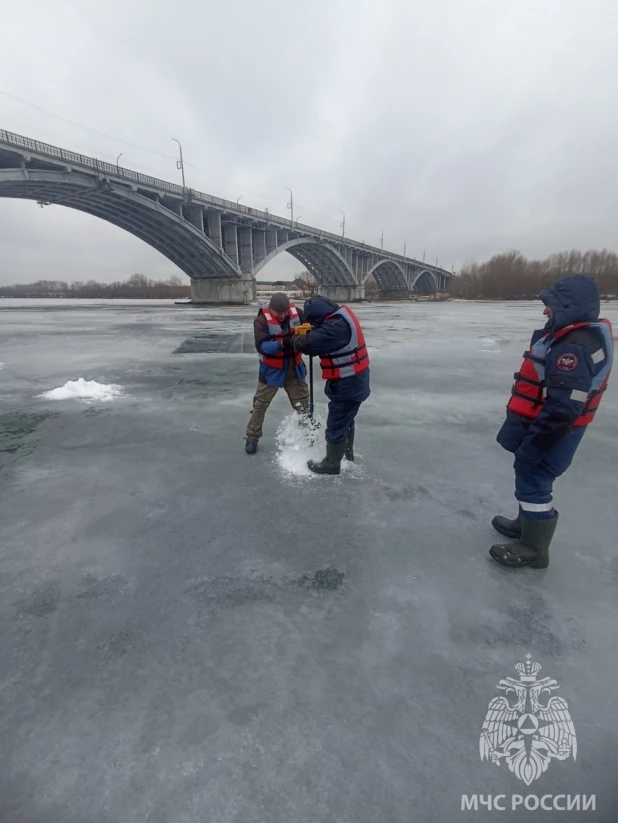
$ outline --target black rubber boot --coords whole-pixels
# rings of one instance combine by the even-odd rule
[[[355,434],[355,426],[351,426],[348,430],[346,447],[344,455],[345,459],[349,461],[354,462],[354,453],[353,449]]]
[[[340,475],[340,465],[343,458],[346,447],[346,441],[339,443],[326,442],[326,456],[321,462],[309,461],[307,464],[310,470],[317,474]]]
[[[508,538],[517,539],[521,537],[521,508],[517,517],[512,520],[500,515],[496,516],[492,519],[492,525],[497,532]]]
[[[258,440],[247,440],[246,442],[245,451],[247,454],[252,455],[256,454],[258,450]]]
[[[492,546],[489,553],[498,563],[513,568],[519,568],[526,566],[537,569],[546,569],[549,565],[549,548],[554,535],[558,519],[558,511],[552,519],[533,519],[521,517],[521,539],[511,544],[497,544]]]

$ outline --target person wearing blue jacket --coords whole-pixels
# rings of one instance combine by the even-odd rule
[[[520,370],[516,373],[505,421],[497,436],[498,443],[515,456],[515,496],[519,503],[519,515],[513,520],[498,515],[491,522],[497,532],[517,542],[492,545],[490,555],[500,564],[515,568],[526,566],[541,570],[549,565],[549,549],[558,522],[558,513],[553,506],[553,482],[569,468],[589,423],[593,420],[607,385],[613,361],[613,336],[609,320],[599,320],[600,300],[597,285],[591,277],[579,274],[563,278],[540,294],[548,321],[543,329],[535,331]]]
[[[289,340],[295,351],[319,357],[325,384],[325,393],[329,400],[328,419],[325,433],[326,443],[326,456],[321,462],[309,461],[308,466],[314,472],[320,474],[339,474],[343,457],[354,461],[353,447],[355,432],[355,419],[361,405],[370,395],[370,378],[369,359],[363,331],[356,316],[349,307],[340,305],[324,297],[314,295],[304,303],[304,321],[313,327],[307,335],[296,334]]]
[[[306,380],[307,370],[300,353],[295,352],[287,344],[295,328],[302,323],[303,315],[294,305],[285,293],[277,293],[272,296],[268,306],[261,307],[254,322],[254,335],[255,345],[260,361],[258,385],[253,402],[253,407],[246,433],[245,453],[252,455],[258,451],[258,442],[262,435],[262,428],[266,413],[278,390],[283,387],[293,408],[301,414],[306,414],[309,406],[309,390]]]

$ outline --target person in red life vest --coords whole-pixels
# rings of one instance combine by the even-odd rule
[[[296,351],[319,357],[323,376],[326,381],[325,393],[329,400],[328,419],[325,433],[326,441],[326,457],[320,462],[309,461],[308,466],[314,472],[320,474],[339,474],[343,457],[354,461],[353,447],[355,432],[355,419],[362,402],[370,396],[369,360],[363,331],[357,317],[349,307],[339,305],[323,297],[315,296],[306,301],[304,307],[304,320],[313,327],[307,335],[295,335],[290,341]]]
[[[549,548],[558,522],[558,513],[552,506],[553,481],[568,469],[589,424],[593,421],[607,385],[613,361],[613,336],[609,320],[599,320],[600,298],[595,281],[586,275],[579,274],[563,278],[540,294],[548,321],[544,329],[535,332],[514,383],[505,421],[497,437],[498,443],[515,455],[515,496],[519,503],[519,515],[513,520],[497,515],[491,523],[499,533],[517,542],[493,545],[489,553],[498,563],[515,568],[526,566],[541,569],[549,566]]]
[[[284,388],[293,408],[301,414],[306,414],[309,406],[309,390],[306,380],[306,368],[301,354],[283,345],[293,332],[294,328],[302,323],[303,315],[283,292],[273,295],[268,306],[260,309],[254,323],[254,334],[255,344],[260,360],[258,387],[254,397],[252,413],[246,432],[246,453],[252,455],[257,452],[259,440],[262,436],[262,427],[266,413],[279,388]]]

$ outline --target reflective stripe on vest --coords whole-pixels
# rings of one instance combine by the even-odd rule
[[[290,351],[287,355],[283,350],[274,354],[268,355],[260,353],[259,358],[266,366],[278,369],[284,369],[286,365],[286,360],[293,358],[295,365],[299,365],[302,360],[302,354],[297,352]],[[284,333],[280,324],[273,315],[269,307],[263,307],[262,312],[266,320],[271,339],[283,339]],[[289,327],[292,329],[300,324],[300,317],[294,303],[290,302],[289,317]]]
[[[590,391],[586,393],[575,390],[571,393],[571,399],[584,403],[582,411],[575,421],[573,426],[586,426],[591,422],[607,387],[612,366],[614,353],[612,328],[609,320],[603,319],[597,322],[573,324],[552,334],[547,334],[540,338],[524,355],[524,360],[520,369],[514,376],[515,380],[507,409],[520,415],[532,419],[537,417],[543,405],[547,392],[545,381],[545,364],[547,355],[554,343],[576,329],[583,328],[597,328],[603,333],[604,347],[590,356],[595,364],[605,361],[604,365],[593,379]]]
[[[363,332],[356,315],[346,306],[342,306],[339,310],[330,315],[326,319],[336,316],[342,316],[351,329],[351,337],[349,342],[343,347],[327,355],[319,356],[324,380],[329,380],[349,377],[361,373],[368,368],[370,364]]]

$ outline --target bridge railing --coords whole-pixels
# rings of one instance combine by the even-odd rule
[[[451,276],[449,272],[411,258],[385,251],[376,247],[309,226],[288,220],[279,216],[207,194],[191,188],[187,188],[112,164],[4,130],[0,129],[0,142],[31,150],[37,153],[94,169],[95,171],[112,175],[155,188],[162,189],[185,198],[218,206],[226,210],[248,215],[289,230],[299,231],[338,243],[342,243],[404,263],[420,266],[429,271]]]

